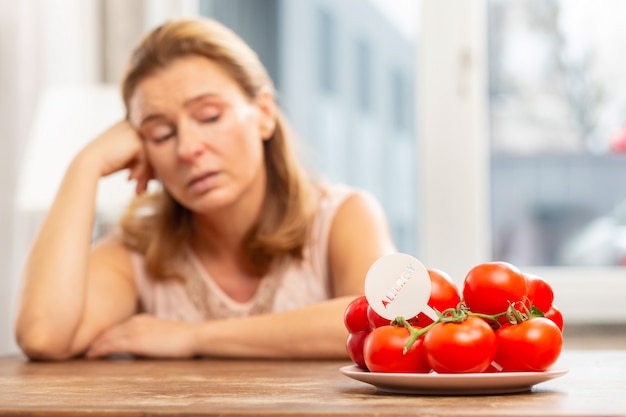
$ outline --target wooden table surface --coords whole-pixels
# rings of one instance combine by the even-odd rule
[[[43,416],[101,415],[114,416],[321,416],[503,416],[626,416],[626,350],[563,351],[557,365],[570,369],[566,375],[534,386],[532,392],[498,395],[451,396],[392,395],[380,393],[371,385],[351,379],[339,372],[339,368],[349,363],[343,361],[190,360],[186,361],[125,360],[78,360],[58,363],[30,362],[18,356],[0,358],[0,415]]]

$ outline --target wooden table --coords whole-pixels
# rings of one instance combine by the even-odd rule
[[[0,415],[43,416],[103,415],[112,416],[252,416],[416,416],[626,416],[626,351],[565,351],[557,364],[570,370],[565,376],[535,385],[531,392],[505,395],[445,396],[391,395],[378,393],[375,387],[347,377],[338,371],[345,361],[283,361],[215,360],[165,361],[145,360],[79,360],[59,363],[29,362],[18,356],[0,358]]]

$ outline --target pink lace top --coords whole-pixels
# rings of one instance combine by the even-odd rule
[[[180,266],[185,278],[184,282],[171,280],[159,281],[152,279],[147,273],[143,256],[133,251],[132,260],[136,285],[142,310],[159,318],[195,322],[212,319],[240,317],[263,313],[287,311],[309,305],[329,299],[331,295],[328,260],[328,241],[332,221],[339,207],[356,190],[343,185],[328,186],[326,195],[320,200],[319,211],[315,219],[310,237],[304,248],[304,259],[300,261],[288,259],[276,263],[269,274],[263,278],[255,296],[247,302],[242,303],[232,299],[222,290],[204,268],[191,250],[186,250]]]

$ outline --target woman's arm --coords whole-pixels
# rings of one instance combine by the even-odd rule
[[[106,268],[115,269],[114,263],[109,263],[121,249],[110,243],[104,245],[91,256],[91,235],[93,226],[97,185],[101,177],[125,168],[134,167],[130,176],[145,177],[145,167],[137,165],[138,157],[142,150],[140,141],[126,122],[120,122],[85,147],[72,161],[66,172],[54,201],[35,239],[27,259],[23,275],[23,285],[16,323],[16,340],[27,356],[38,359],[62,359],[78,354],[104,326],[111,325],[130,313],[134,308],[134,288],[122,279],[115,279],[115,272],[109,280]]]
[[[86,353],[87,357],[103,357],[113,354],[127,353],[141,357],[174,358],[188,358],[200,356],[213,357],[254,358],[346,358],[345,340],[347,335],[343,325],[343,312],[353,297],[348,296],[337,298],[289,312],[266,314],[242,318],[208,321],[197,323],[163,320],[147,314],[136,315],[106,331],[92,343]]]
[[[347,334],[343,321],[343,314],[348,304],[358,295],[363,293],[365,276],[372,263],[381,256],[395,251],[382,210],[375,200],[365,194],[358,194],[348,199],[339,210],[333,222],[330,236],[329,255],[334,294],[334,299],[292,311],[243,318],[192,323],[161,320],[149,315],[134,316],[125,322],[106,331],[90,347],[86,355],[93,357],[105,356],[116,353],[129,353],[140,356],[161,357],[182,357],[205,356],[279,358],[346,358],[345,342]]]

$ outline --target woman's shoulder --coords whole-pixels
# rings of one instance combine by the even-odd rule
[[[348,217],[354,212],[362,211],[364,206],[368,206],[375,203],[372,196],[365,190],[343,183],[317,183],[318,197],[318,206],[316,215],[313,224],[313,241],[318,243],[322,242],[327,243],[330,232],[338,218],[343,218]]]
[[[362,193],[363,190],[344,183],[318,183],[317,186],[320,204],[325,205],[339,206],[351,196]]]
[[[325,223],[324,227],[329,237],[331,233],[343,235],[367,235],[367,229],[373,229],[381,231],[388,230],[388,226],[385,211],[379,199],[371,192],[362,188],[341,183],[320,185],[323,195],[320,206],[318,222]]]
[[[362,210],[364,207],[377,209],[380,207],[380,203],[376,197],[370,192],[365,189],[343,183],[319,183],[320,206],[320,210],[332,213],[332,218],[339,210],[349,212],[356,210]]]

